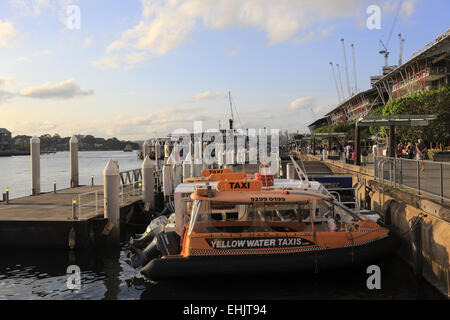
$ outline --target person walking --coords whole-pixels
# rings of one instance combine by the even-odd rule
[[[401,143],[399,143],[397,147],[397,156],[398,158],[402,158],[403,152],[403,147]]]
[[[414,159],[414,149],[411,143],[412,142],[408,142],[406,149],[407,158],[410,159]]]
[[[425,160],[425,157],[427,152],[427,148],[422,139],[418,139],[418,143],[417,141],[416,144],[417,160],[419,161],[420,170],[423,171],[424,171],[424,167],[422,159],[423,160]]]

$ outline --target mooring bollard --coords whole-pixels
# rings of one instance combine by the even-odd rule
[[[188,153],[188,154],[184,161],[183,162],[183,182],[187,179],[191,177],[192,177],[192,171],[193,167],[192,166],[192,162],[191,153]]]
[[[104,234],[109,236],[108,238],[111,245],[119,245],[120,241],[120,190],[119,171],[117,166],[111,158],[107,164],[103,171],[104,181],[104,218],[108,219],[108,224],[105,229]]]
[[[40,139],[34,136],[30,140],[30,147],[31,169],[31,195],[39,195],[40,193]]]
[[[173,186],[172,188],[171,165],[167,164],[165,164],[164,163],[162,172],[163,178],[163,190],[164,196],[166,199],[170,197],[172,194]]]
[[[167,140],[164,145],[164,155],[165,161],[169,156],[169,145]]]
[[[142,188],[144,205],[149,205],[149,209],[155,209],[155,205],[154,188],[155,190],[154,181],[155,183],[154,176],[154,169],[153,164],[148,154],[142,165]]]
[[[56,181],[53,181],[53,192],[56,193]]]
[[[72,136],[69,142],[70,146],[70,182],[71,188],[74,188],[79,186],[79,180],[78,159],[78,139],[74,136]]]
[[[157,170],[159,167],[160,148],[159,142],[158,139],[156,139],[154,148],[155,162],[155,166]]]
[[[78,220],[77,214],[76,211],[77,204],[77,200],[73,199],[72,202],[72,220]]]
[[[144,141],[142,148],[143,159],[145,159],[147,157],[148,153],[148,145],[147,141]]]
[[[292,163],[287,163],[286,168],[287,175],[287,179],[295,179],[295,169]]]
[[[179,164],[174,164],[172,165],[173,175],[173,189],[175,190],[178,185],[182,182],[182,166]]]

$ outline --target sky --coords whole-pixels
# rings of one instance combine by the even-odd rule
[[[390,50],[389,65],[399,64],[399,32],[404,39],[403,61],[408,60],[412,53],[448,29],[450,1],[440,0],[173,0],[0,0],[0,126],[9,129],[13,135],[71,134],[92,134],[99,137],[115,137],[128,140],[139,140],[162,136],[181,128],[192,131],[195,120],[203,121],[203,129],[225,127],[230,116],[229,91],[231,96],[236,127],[281,129],[293,132],[307,132],[307,126],[338,105],[338,97],[329,62],[339,64],[345,93],[348,99],[347,81],[342,43],[344,37],[350,91],[355,92],[354,64],[350,44],[354,43],[357,90],[370,89],[370,76],[379,75],[385,59],[379,52],[381,39]],[[373,28],[375,13],[367,8],[375,5],[380,9],[379,28]]]

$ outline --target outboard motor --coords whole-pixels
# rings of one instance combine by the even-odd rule
[[[145,232],[138,238],[136,239],[132,238],[130,239],[130,243],[131,247],[140,248],[140,249],[144,248],[152,241],[154,237],[164,232],[164,228],[167,223],[169,223],[169,219],[165,216],[161,216],[152,220],[148,227],[147,227]]]
[[[175,231],[171,231],[166,233],[160,234],[157,238],[157,246],[162,256],[175,255],[180,253],[180,237]],[[147,264],[141,269],[140,273],[146,277],[151,278],[150,270],[151,268],[151,259],[147,260]]]
[[[160,234],[154,238],[151,242],[144,250],[136,249],[134,254],[131,257],[131,266],[135,268],[139,267],[149,262],[153,259],[159,256],[162,256],[178,254],[180,249],[180,238],[176,232],[173,231],[169,232]]]

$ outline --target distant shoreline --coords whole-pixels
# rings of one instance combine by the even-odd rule
[[[0,152],[0,157],[20,156],[30,156],[30,151],[13,151],[8,153],[6,152]],[[102,151],[106,152],[111,151],[119,151],[128,152],[123,150],[117,149],[105,150],[101,149],[103,150],[79,150],[79,152],[98,152]],[[53,154],[61,152],[69,152],[69,150],[59,150],[57,151],[41,151],[40,154]],[[133,150],[130,152],[136,151],[138,150]]]

